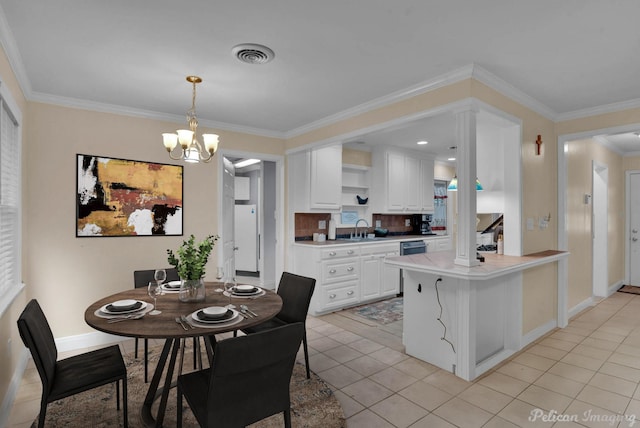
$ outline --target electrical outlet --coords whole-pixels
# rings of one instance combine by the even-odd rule
[[[405,226],[409,227],[410,225],[411,227],[411,220],[409,219],[405,219]]]
[[[381,220],[376,220],[375,225],[375,227],[379,228],[382,227]]]
[[[320,220],[318,224],[318,228],[321,229],[326,229],[326,221],[324,220]]]

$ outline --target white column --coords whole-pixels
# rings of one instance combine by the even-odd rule
[[[477,216],[476,207],[476,180],[477,176],[476,159],[476,111],[470,107],[455,113],[457,151],[456,160],[456,172],[458,181],[457,190],[457,205],[458,209],[456,251],[455,264],[466,266],[475,266],[480,263],[476,257],[476,220]]]

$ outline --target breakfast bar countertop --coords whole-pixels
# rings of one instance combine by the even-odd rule
[[[507,274],[527,269],[536,266],[559,260],[569,255],[568,251],[547,250],[522,256],[499,255],[494,253],[482,253],[485,261],[476,266],[470,267],[454,264],[455,252],[451,251],[445,251],[385,258],[385,264],[404,269],[432,273],[454,278],[480,280],[492,279]]]

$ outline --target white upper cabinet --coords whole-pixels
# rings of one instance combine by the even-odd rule
[[[372,154],[372,179],[372,204],[375,212],[386,213],[412,213],[433,212],[433,173],[434,161],[430,156],[420,153],[395,149],[377,149]]]
[[[422,203],[421,210],[424,212],[434,212],[434,168],[435,164],[433,159],[420,159],[420,169],[422,189]]]
[[[290,200],[295,211],[300,212],[320,210],[339,210],[341,206],[342,190],[342,145],[337,145],[289,155],[289,172]]]

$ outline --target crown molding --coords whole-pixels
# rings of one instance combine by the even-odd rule
[[[563,113],[558,115],[556,122],[560,122],[570,120],[577,119],[609,113],[626,110],[629,109],[640,108],[640,98],[626,101],[608,104],[585,109],[578,110],[571,112]]]
[[[472,77],[480,82],[485,84],[495,90],[550,120],[557,121],[558,114],[548,107],[534,98],[525,93],[509,83],[496,76],[480,66],[473,64],[473,70]]]
[[[286,132],[286,138],[292,138],[323,127],[328,126],[340,121],[345,120],[380,107],[384,107],[397,102],[452,84],[472,77],[473,65],[468,65],[415,85],[372,100],[334,114]]]
[[[111,104],[90,101],[35,92],[32,93],[31,101],[98,112],[115,114],[141,118],[179,123],[185,124],[185,116],[163,113]],[[284,139],[284,133],[270,130],[238,125],[198,118],[199,125],[211,128],[266,137]]]

